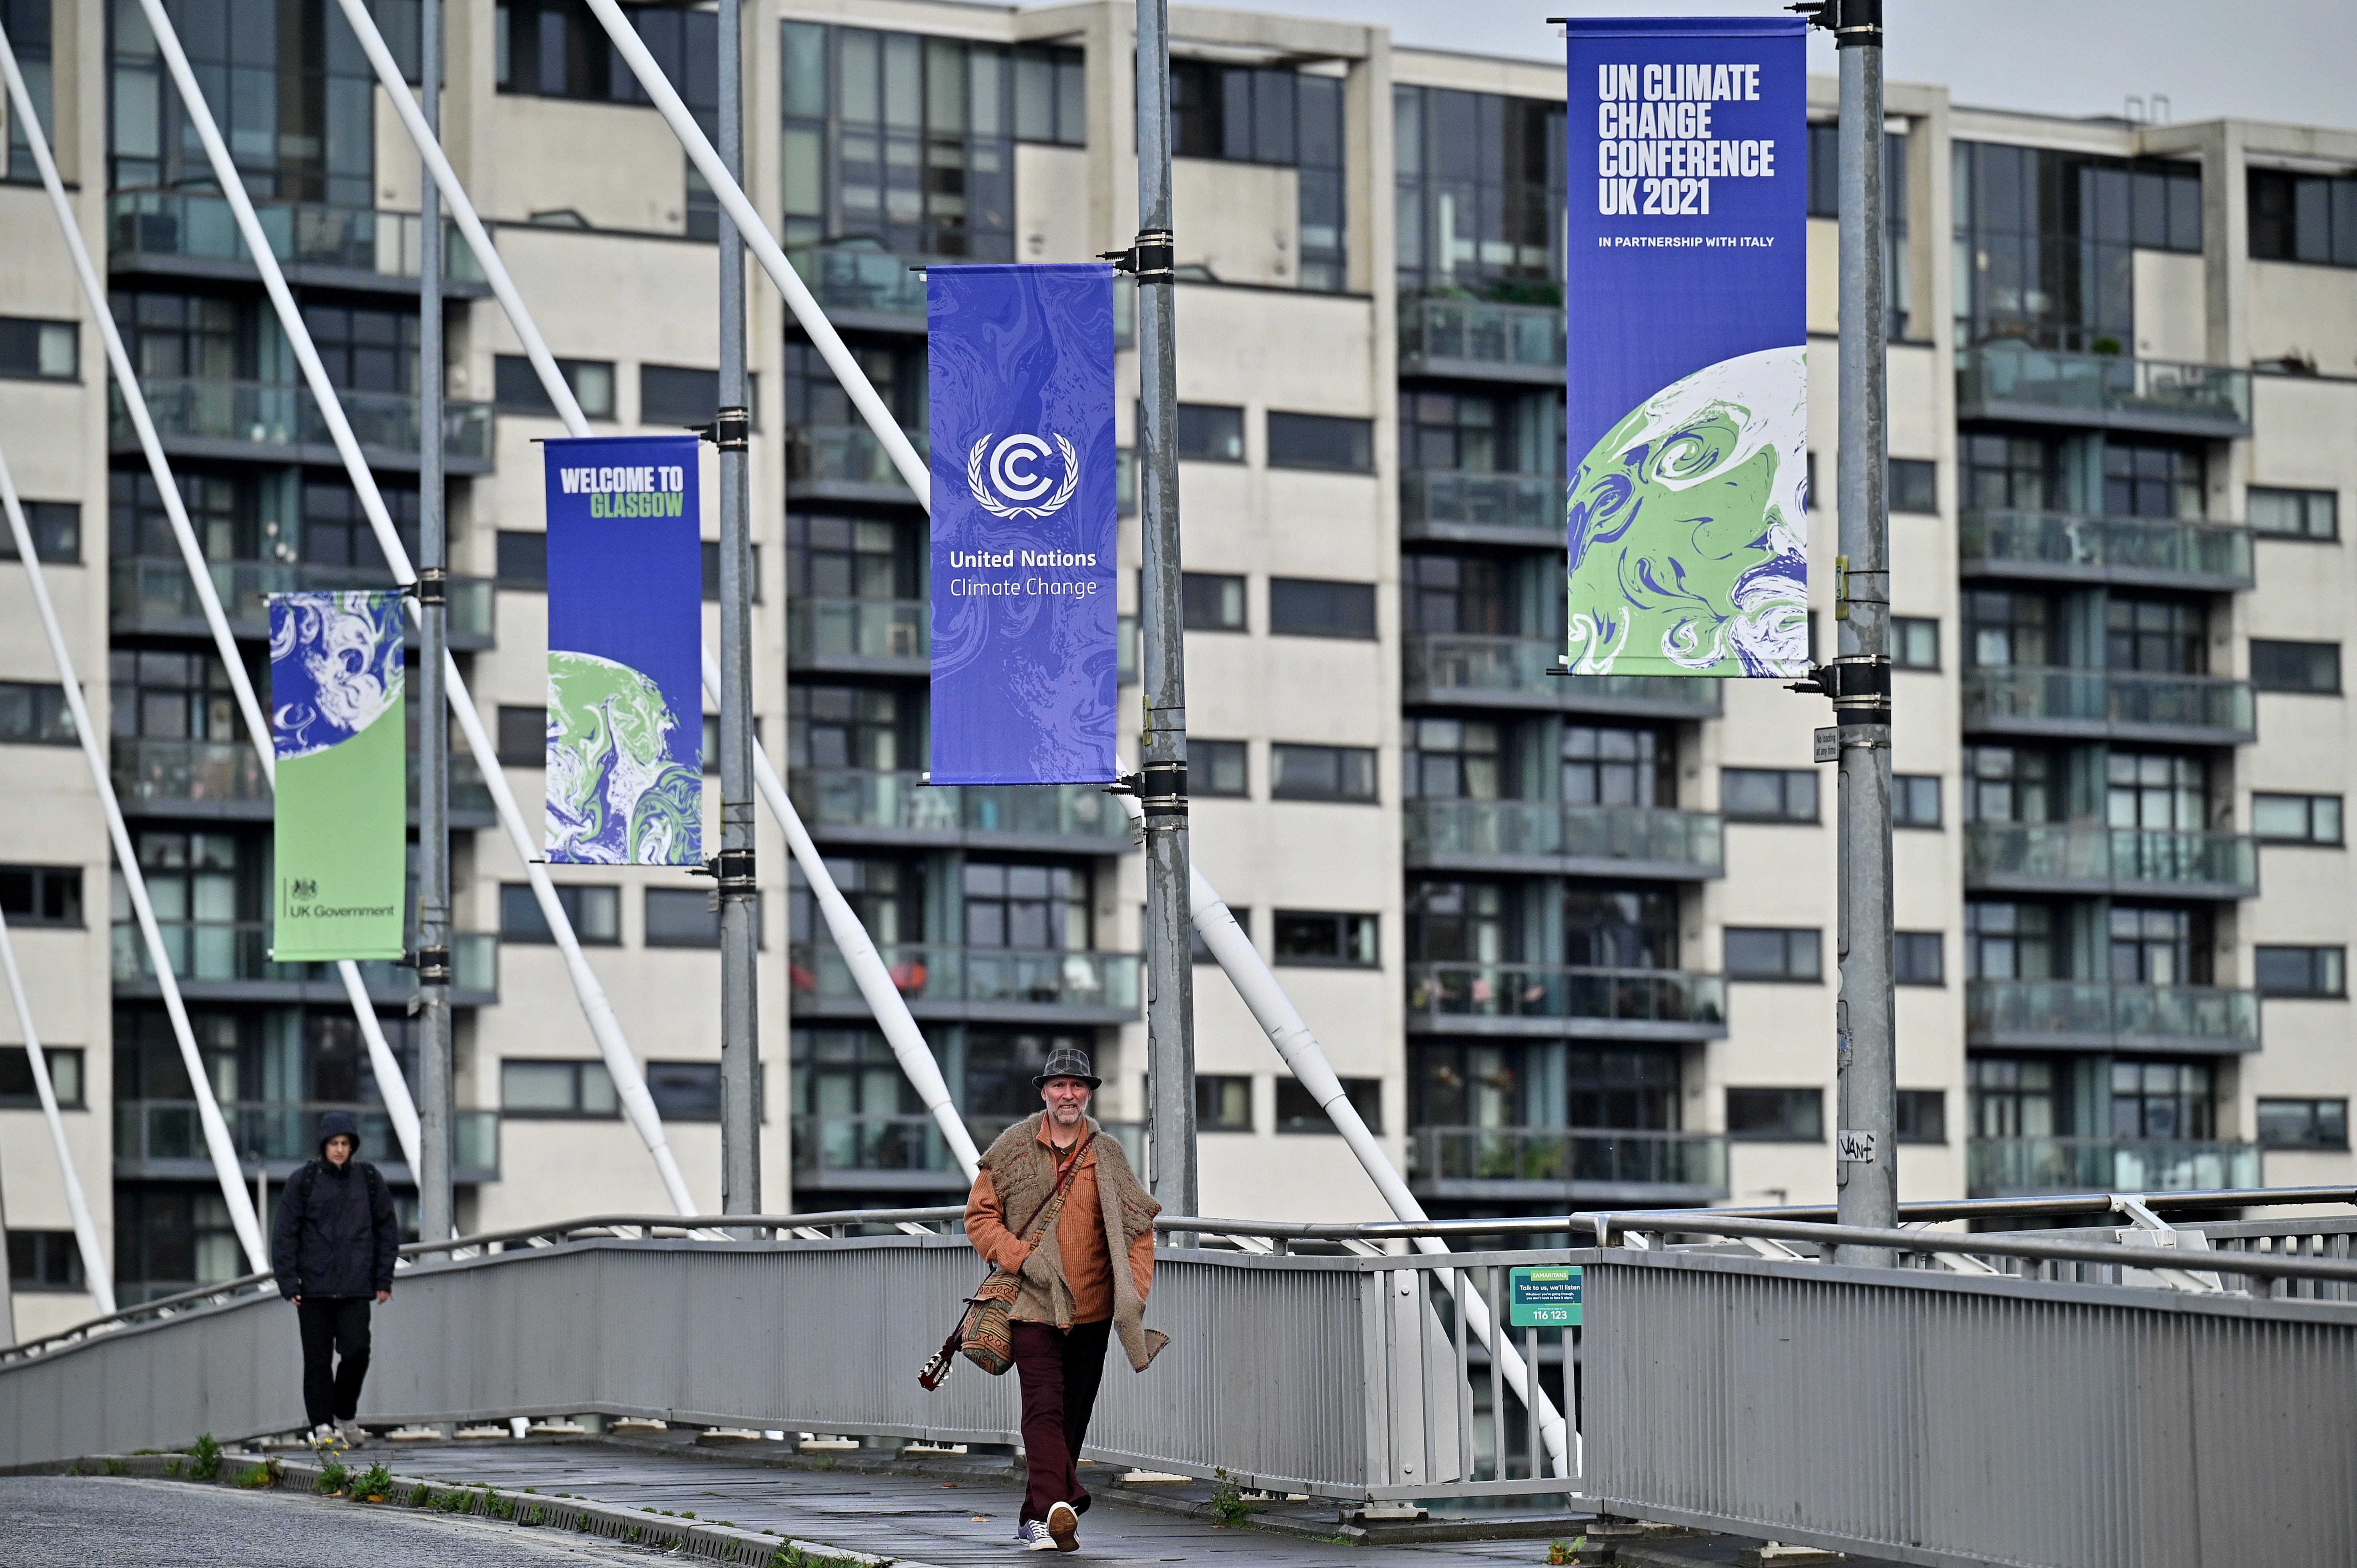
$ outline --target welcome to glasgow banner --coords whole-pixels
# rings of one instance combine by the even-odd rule
[[[1109,782],[1117,777],[1116,474],[1113,269],[1105,263],[932,267],[928,274],[932,497],[931,779],[937,784]]]
[[[403,595],[390,590],[286,593],[270,596],[271,686],[275,783],[274,839],[276,877],[271,956],[282,962],[384,960],[403,957],[406,866],[406,772]]]
[[[1566,247],[1568,654],[1575,673],[1770,677],[1806,673],[1805,23],[1798,19],[1716,18],[1574,20],[1568,24],[1568,200]]]
[[[704,861],[701,666],[702,572],[698,437],[675,436],[550,439],[544,445],[547,533],[548,714],[544,843],[550,862],[578,864],[701,865]]]

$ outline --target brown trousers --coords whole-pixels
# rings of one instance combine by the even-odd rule
[[[1112,1324],[1107,1318],[1061,1331],[1050,1324],[1018,1322],[1011,1324],[1011,1351],[1021,1386],[1021,1427],[1028,1470],[1028,1484],[1018,1519],[1045,1521],[1049,1509],[1058,1501],[1080,1504],[1085,1496],[1079,1476],[1080,1455],[1103,1374]]]

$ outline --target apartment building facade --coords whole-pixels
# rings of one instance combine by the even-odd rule
[[[1836,932],[1832,783],[1809,758],[1821,701],[1772,683],[1562,677],[1562,73],[1542,64],[1394,48],[1383,29],[1227,11],[1173,17],[1182,519],[1196,861],[1225,895],[1435,1213],[1821,1199],[1830,1190]],[[2357,492],[2357,133],[2243,123],[2064,121],[1953,106],[1943,89],[1894,85],[1887,121],[1902,1196],[2349,1180],[2346,953],[2352,919],[2341,819],[2352,766],[2339,644],[2356,585],[2339,541]],[[923,515],[764,280],[754,281],[756,704],[764,743],[979,1133],[1025,1111],[1036,1064],[1065,1041],[1096,1054],[1112,1125],[1142,1139],[1141,874],[1117,801],[1097,791],[925,784],[928,550]],[[359,1106],[398,1190],[407,1191],[348,1003],[330,974],[273,963],[267,801],[96,337],[13,125],[0,188],[0,420],[216,1090],[253,1180],[296,1166],[323,1105]],[[1131,9],[1114,3],[1017,10],[885,0],[746,7],[747,188],[901,423],[927,423],[922,275],[955,262],[1072,261],[1125,246],[1135,225]],[[261,593],[390,581],[137,15],[124,0],[5,0],[93,252],[250,668],[261,678]],[[595,430],[706,423],[715,392],[713,202],[576,0],[449,5],[445,138]],[[51,1044],[70,1139],[127,1300],[242,1266],[18,569],[0,563],[0,890]],[[172,9],[404,532],[416,518],[417,161],[332,6]],[[662,1209],[661,1187],[612,1090],[471,763],[455,778],[461,1222]],[[815,917],[779,833],[761,826],[764,1189],[771,1208],[944,1201],[962,1185]],[[529,818],[538,802],[546,625],[534,440],[562,432],[464,248],[446,287],[455,644]],[[556,869],[693,1187],[717,1195],[717,953],[705,886],[675,872]],[[1213,1213],[1357,1218],[1380,1210],[1372,1190],[1212,965],[1197,972],[1204,1204]],[[0,1197],[22,1333],[90,1307],[20,1050],[0,1051]],[[1812,470],[1835,463],[1831,81],[1812,82]],[[694,109],[716,103],[712,12],[631,11]],[[414,1076],[407,971],[371,966],[371,1002]],[[1811,540],[1817,653],[1834,652],[1833,516]],[[1123,300],[1120,431],[1134,442],[1136,368]],[[395,52],[414,60],[415,7],[381,6]],[[1135,634],[1135,526],[1125,517],[1125,663]]]

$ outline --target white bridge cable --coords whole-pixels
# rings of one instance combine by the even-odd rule
[[[756,782],[816,898],[830,933],[882,1032],[968,1179],[977,1174],[979,1152],[954,1103],[938,1063],[869,935],[838,888],[766,754],[754,748]],[[582,438],[591,434],[587,418],[440,144],[419,111],[363,0],[338,0],[421,157],[425,162],[568,434]],[[718,699],[718,666],[709,650],[702,650],[704,685]],[[841,350],[842,347],[813,301],[811,313]],[[895,424],[893,428],[914,460],[913,446]],[[880,411],[882,406],[862,376],[859,382]],[[844,362],[856,376],[858,369],[844,350]]]
[[[140,0],[143,11],[269,296],[393,575],[404,587],[417,576],[272,250],[162,0]],[[625,1112],[647,1148],[673,1206],[684,1216],[698,1212],[665,1137],[660,1117],[609,1000],[589,967],[507,781],[454,657],[444,655],[449,701],[565,962],[579,1003]],[[407,605],[413,618],[419,610],[413,597]]]
[[[274,789],[274,748],[271,732],[234,640],[208,568],[108,304],[68,204],[41,127],[27,113],[27,127],[48,194],[129,414],[166,508],[167,515],[256,755],[263,778]],[[403,1155],[413,1171],[418,1168],[418,1117],[398,1062],[389,1047],[356,963],[344,960],[336,966],[350,999]]]

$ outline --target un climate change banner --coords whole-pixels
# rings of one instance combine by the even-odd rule
[[[406,772],[403,595],[397,592],[353,591],[274,595],[269,601],[273,734],[275,766],[274,959],[283,962],[400,959],[404,952],[406,824]]]
[[[1572,21],[1568,26],[1567,429],[1568,660],[1577,673],[1770,677],[1806,673],[1805,22],[1717,18]]]
[[[1107,264],[937,266],[929,272],[932,534],[931,779],[936,783],[1108,782],[1114,779],[1117,660],[1113,270]]]
[[[545,443],[548,617],[548,724],[544,843],[549,861],[574,864],[702,865],[701,548],[698,438],[684,436],[551,439]]]

